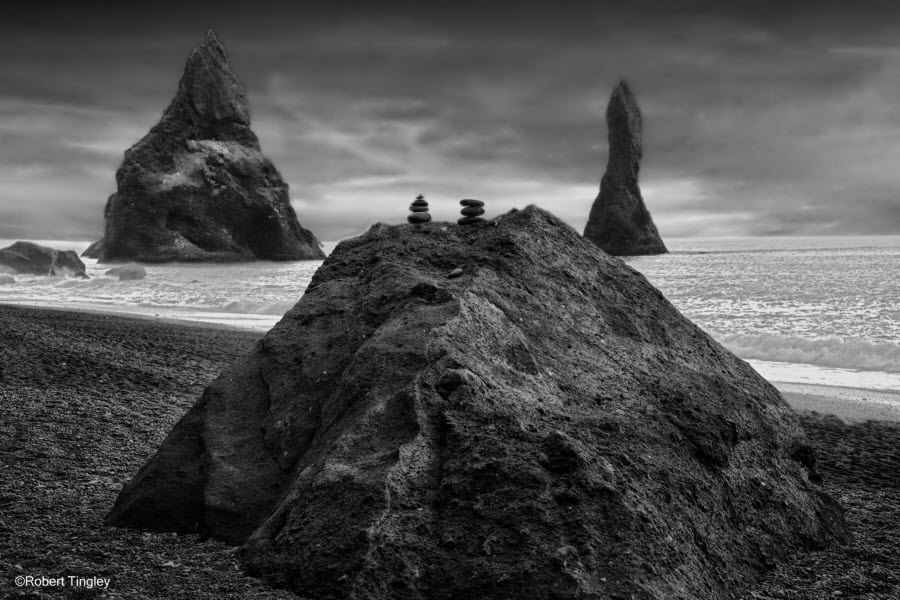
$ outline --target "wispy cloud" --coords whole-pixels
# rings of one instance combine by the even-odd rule
[[[900,46],[883,46],[861,45],[855,46],[838,46],[829,48],[829,52],[836,55],[840,55],[856,57],[887,59],[900,59]]]
[[[617,8],[586,3],[555,11],[533,5],[487,3],[475,14],[430,4],[349,12],[284,6],[265,12],[227,4],[215,13],[215,24],[228,50],[234,70],[248,88],[254,126],[264,149],[287,180],[302,222],[325,240],[352,234],[376,220],[402,222],[410,199],[425,192],[437,218],[455,219],[460,197],[481,197],[493,214],[533,202],[549,208],[580,230],[596,193],[607,157],[604,113],[609,93],[621,75],[631,80],[645,116],[645,149],[641,178],[645,199],[664,236],[790,233],[883,233],[899,231],[900,106],[896,101],[899,20],[863,14],[836,2],[778,4],[746,1],[708,10],[688,10],[685,3],[630,3]],[[175,23],[154,14],[65,12],[35,19],[0,36],[0,50],[7,58],[0,70],[0,235],[96,237],[102,229],[102,210],[123,152],[154,124],[174,93],[183,58],[206,31],[211,13],[193,7]]]

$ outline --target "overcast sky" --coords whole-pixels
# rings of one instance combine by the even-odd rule
[[[643,110],[645,129],[641,187],[662,237],[818,234],[900,234],[900,9],[887,2],[526,2],[418,2],[314,3],[220,2],[210,6],[130,2],[128,7],[53,5],[34,0],[26,12],[4,12],[0,38],[0,238],[93,240],[102,234],[102,211],[123,153],[155,123],[174,94],[185,58],[212,26],[226,48],[232,68],[248,89],[254,127],[264,150],[288,182],[302,224],[327,241],[355,234],[374,221],[403,222],[413,196],[424,192],[437,219],[456,219],[460,197],[482,198],[489,216],[535,202],[582,230],[607,160],[605,105],[619,77],[628,78]]]

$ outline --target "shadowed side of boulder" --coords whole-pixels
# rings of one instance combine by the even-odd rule
[[[116,509],[106,520],[110,522],[114,514],[116,524],[127,527],[135,527],[157,531],[177,531],[184,532],[197,531],[204,517],[203,493],[207,475],[209,461],[205,458],[201,434],[203,425],[204,403],[203,400],[182,418],[175,429],[169,434],[151,462],[147,463],[134,478],[141,481],[141,495],[129,494],[127,489],[117,498]],[[171,486],[173,480],[179,481],[179,485]]]

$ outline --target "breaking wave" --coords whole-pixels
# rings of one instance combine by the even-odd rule
[[[894,372],[900,372],[900,344],[888,342],[875,342],[861,339],[829,337],[811,339],[798,336],[782,335],[772,333],[712,335],[727,348],[742,358],[783,362],[801,363],[838,368]]]
[[[224,303],[220,308],[221,312],[244,314],[253,314],[282,316],[296,304],[296,301],[288,302],[273,301],[265,302],[242,300],[235,300]]]
[[[189,309],[234,314],[261,315],[282,316],[293,307],[296,302],[270,301],[253,301],[241,299],[235,300],[218,301],[214,299],[196,298],[175,302],[167,301],[163,299],[139,302],[138,306],[154,308],[164,308]]]

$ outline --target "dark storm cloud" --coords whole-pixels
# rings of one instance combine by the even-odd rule
[[[264,3],[168,8],[159,3],[92,10],[69,8],[10,16],[0,28],[0,87],[0,237],[94,237],[101,232],[103,203],[114,188],[114,171],[123,152],[152,126],[173,95],[184,58],[212,24],[225,44],[234,70],[247,86],[256,130],[266,151],[288,180],[302,222],[325,240],[350,235],[375,220],[402,221],[407,201],[421,191],[430,198],[436,218],[454,218],[459,197],[482,197],[490,215],[535,201],[581,229],[606,162],[605,103],[619,76],[629,77],[645,115],[645,155],[641,186],[663,236],[816,233],[896,233],[900,228],[898,204],[900,144],[898,10],[886,3],[791,2],[659,3],[634,1],[597,3],[355,3],[351,5]]]

